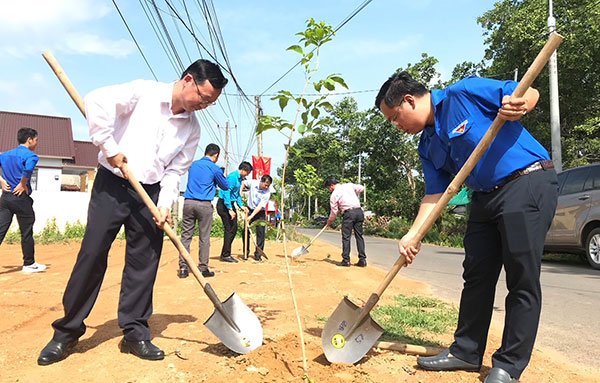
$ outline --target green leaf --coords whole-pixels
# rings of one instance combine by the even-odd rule
[[[333,108],[332,104],[327,101],[325,101],[321,103],[320,102],[319,107],[321,107],[325,109],[325,110],[329,111],[333,110]]]
[[[320,112],[318,108],[314,108],[311,110],[311,114],[313,118],[317,119],[319,116]]]
[[[306,126],[304,124],[300,124],[297,129],[300,134],[304,134],[306,131]]]
[[[279,100],[279,106],[282,112],[284,110],[288,103],[288,98],[282,97],[280,97]]]
[[[289,47],[285,50],[297,52],[298,54],[303,55],[304,55],[304,52],[302,48],[298,45],[293,45]]]

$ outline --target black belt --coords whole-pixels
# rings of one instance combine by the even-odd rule
[[[510,182],[520,177],[537,171],[549,169],[554,169],[554,163],[550,160],[541,160],[536,162],[523,169],[516,171],[505,178],[496,186],[491,190],[493,191],[501,188]]]

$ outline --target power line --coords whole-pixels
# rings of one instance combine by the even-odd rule
[[[341,24],[334,29],[331,34],[328,35],[325,39],[326,39],[332,36],[347,23],[368,5],[372,0],[365,0],[360,6],[341,22]],[[302,62],[302,58],[268,87],[258,96],[261,96],[264,94],[285,77]],[[314,47],[309,53],[314,52],[319,47]]]
[[[113,3],[122,20],[126,27],[136,46],[141,55],[156,81],[158,81],[158,79],[141,48],[124,18],[115,0],[112,0]]]

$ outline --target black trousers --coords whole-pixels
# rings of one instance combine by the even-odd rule
[[[536,337],[540,315],[542,294],[540,283],[540,272],[544,241],[555,212],[558,193],[556,173],[551,169],[534,172],[511,181],[502,188],[489,193],[474,192],[472,199],[472,204],[464,242],[465,254],[463,279],[464,285],[461,297],[458,323],[454,342],[450,348],[451,353],[460,359],[476,364],[482,364],[492,314],[496,286],[501,269],[505,269],[508,294],[505,300],[506,312],[501,347],[492,355],[492,364],[505,370],[513,377],[518,379],[528,364]]]
[[[237,216],[233,220],[229,214],[228,209],[225,205],[223,199],[219,199],[217,203],[217,212],[221,219],[223,224],[224,230],[224,240],[220,256],[222,258],[231,257],[231,249],[232,243],[236,236],[238,227]],[[234,206],[232,205],[233,210],[237,212]]]
[[[33,208],[33,200],[28,194],[24,193],[19,196],[14,195],[12,192],[2,192],[0,199],[0,244],[2,243],[11,225],[13,216],[16,215],[21,235],[21,244],[23,259],[23,265],[32,265],[35,261],[34,254],[35,256],[33,232],[33,226],[35,222],[35,214]]]
[[[93,186],[88,211],[86,230],[78,256],[63,296],[64,317],[55,321],[52,325],[55,331],[53,339],[60,342],[69,342],[77,339],[86,332],[84,321],[88,316],[97,298],[107,267],[107,259],[110,248],[122,225],[125,227],[126,241],[125,266],[123,270],[118,308],[118,321],[126,339],[131,341],[150,340],[148,321],[152,313],[152,297],[154,284],[163,243],[163,231],[156,226],[149,210],[127,180],[120,178],[104,168],[100,167]],[[160,188],[160,184],[142,185],[156,204]]]
[[[364,211],[360,208],[347,209],[343,214],[342,227],[341,231],[342,235],[342,259],[350,262],[351,238],[352,231],[354,233],[357,247],[358,257],[362,260],[366,260],[365,244],[364,242],[363,233]]]
[[[266,228],[264,225],[257,225],[255,229],[256,237],[256,243],[257,247],[264,251],[265,238]],[[251,224],[256,221],[260,220],[265,221],[266,217],[265,210],[261,208],[261,211],[254,216],[250,221],[250,225]],[[252,240],[250,238],[246,238],[246,229],[243,232],[243,242],[246,246],[246,254],[250,254],[250,244]],[[257,250],[255,250],[254,257],[260,259],[262,254]],[[249,215],[253,214],[255,210],[249,209]]]

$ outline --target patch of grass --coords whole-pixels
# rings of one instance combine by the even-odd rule
[[[394,303],[390,305],[379,306],[372,312],[372,316],[385,330],[382,340],[399,341],[419,345],[439,345],[440,339],[454,330],[458,316],[458,310],[453,306],[436,299],[416,296],[410,297],[399,295],[394,298]]]

